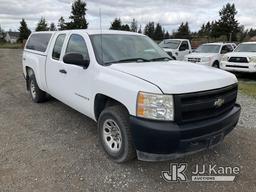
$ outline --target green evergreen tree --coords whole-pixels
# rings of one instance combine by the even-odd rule
[[[51,23],[50,26],[49,30],[52,31],[56,31],[57,29],[54,23]]]
[[[145,26],[144,30],[144,34],[153,39],[154,39],[155,27],[155,26],[154,22],[150,22]]]
[[[142,32],[142,26],[140,25],[138,32],[139,33],[141,34]]]
[[[175,38],[178,38],[191,39],[191,34],[188,23],[187,21],[185,24],[182,22],[178,29],[178,30],[174,35]]]
[[[170,35],[168,31],[166,31],[164,35],[164,39],[169,39],[170,37]]]
[[[237,11],[235,5],[236,4],[232,4],[228,3],[219,11],[220,19],[218,22],[219,26],[219,30],[220,29],[222,34],[226,35],[228,41],[231,36],[231,40],[234,41],[236,40],[236,35],[239,31],[239,24],[235,17],[237,15]]]
[[[69,29],[87,29],[88,27],[88,23],[85,18],[86,13],[87,9],[86,6],[86,2],[81,0],[75,0],[72,6],[71,16],[69,17],[71,20],[70,22],[66,23],[66,28]]]
[[[122,23],[120,18],[115,18],[113,22],[111,24],[110,29],[113,30],[121,30],[122,26]]]
[[[249,37],[251,37],[256,36],[256,29],[251,28],[248,32]]]
[[[154,33],[154,40],[162,40],[164,38],[164,34],[162,26],[161,27],[160,23],[157,23]]]
[[[66,28],[66,26],[64,18],[63,19],[62,15],[58,21],[58,30],[65,30]]]
[[[20,42],[24,42],[22,41],[28,39],[28,38],[31,33],[31,31],[28,27],[26,22],[24,18],[23,17],[20,23],[19,32],[20,32],[19,39]]]
[[[35,31],[48,31],[49,30],[48,25],[44,17],[42,17],[38,23],[36,28]]]
[[[221,37],[219,36],[223,35],[223,32],[221,28],[220,29],[220,25],[218,21],[214,22],[213,23],[212,21],[211,26],[210,36],[216,38]]]
[[[130,31],[130,28],[128,24],[125,24],[121,26],[121,30],[124,31]]]
[[[1,24],[0,26],[0,42],[3,41],[4,41],[5,33],[3,29],[1,28]]]
[[[131,30],[133,32],[137,32],[138,30],[138,23],[134,18],[131,23],[130,31]]]
[[[200,36],[204,36],[205,34],[205,24],[203,24],[198,32],[199,37]]]

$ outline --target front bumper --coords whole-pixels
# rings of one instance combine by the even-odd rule
[[[227,71],[236,72],[241,72],[256,73],[256,63],[238,63],[222,61],[221,64],[220,68]]]
[[[204,150],[214,146],[221,142],[224,138],[236,125],[239,119],[241,108],[237,103],[234,108],[228,113],[213,119],[201,121],[187,124],[179,125],[174,122],[169,122],[157,121],[142,119],[137,117],[131,116],[130,119],[131,128],[138,159],[145,161],[155,161],[168,160],[180,157],[189,154]]]

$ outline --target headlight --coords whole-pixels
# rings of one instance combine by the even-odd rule
[[[201,62],[209,62],[210,60],[210,58],[208,57],[203,57],[205,58],[201,58]]]
[[[174,118],[173,95],[170,95],[154,94],[142,92],[139,92],[137,98],[137,116],[139,117],[157,120],[161,120],[172,121]]]
[[[249,57],[249,63],[256,63],[256,57],[254,55],[253,57]]]
[[[228,56],[224,55],[221,60],[222,61],[223,61],[227,62],[229,58]]]

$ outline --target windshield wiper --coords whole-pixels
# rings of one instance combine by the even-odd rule
[[[149,60],[142,58],[128,58],[130,59],[125,59],[114,61],[104,63],[107,64],[112,64],[116,63],[129,62],[149,62]]]
[[[166,61],[173,60],[171,58],[167,57],[158,57],[160,58],[155,58],[148,60],[151,61]]]

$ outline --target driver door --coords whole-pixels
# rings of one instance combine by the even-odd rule
[[[225,54],[233,51],[233,47],[232,49],[231,45],[223,45],[221,49],[221,53],[220,51],[221,56],[219,57],[221,57],[220,60],[224,55]]]
[[[92,90],[91,91],[93,78],[92,72],[92,68],[90,64],[87,68],[78,65],[72,64],[68,64],[63,62],[64,68],[66,72],[66,77],[65,82],[67,95],[66,96],[68,104],[80,112],[88,116],[91,116],[90,111],[91,96]],[[90,61],[90,59],[87,47],[87,42],[89,42],[89,37],[84,33],[78,34],[80,33],[72,33],[69,37],[64,55],[70,53],[77,53],[82,55],[84,60]]]
[[[179,54],[177,58],[177,60],[183,60],[185,55],[189,54],[190,53],[189,46],[187,41],[182,41],[182,42],[179,48]]]

